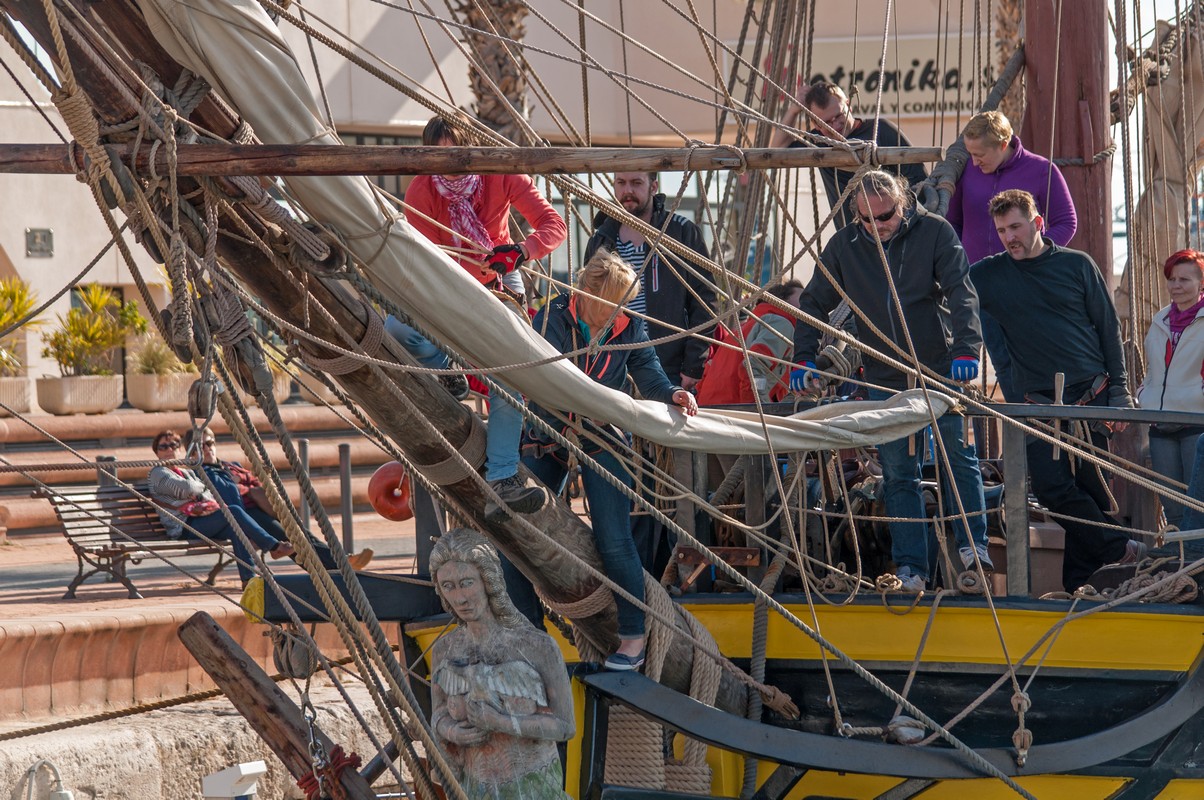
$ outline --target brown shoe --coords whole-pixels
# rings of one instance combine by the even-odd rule
[[[374,551],[370,548],[365,548],[358,553],[353,554],[348,557],[349,564],[354,571],[360,571],[364,569],[372,559],[374,555]]]
[[[289,542],[280,542],[269,554],[275,559],[290,557],[295,554],[295,548]]]

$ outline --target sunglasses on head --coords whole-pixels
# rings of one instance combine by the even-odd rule
[[[164,442],[160,442],[157,446],[157,450],[164,450],[175,449],[181,446],[181,442],[177,440],[177,441]]]
[[[878,215],[874,215],[872,218],[858,214],[859,220],[863,223],[867,223],[871,221],[886,222],[891,220],[898,212],[897,206],[888,211]]]

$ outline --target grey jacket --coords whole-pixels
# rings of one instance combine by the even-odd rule
[[[883,245],[905,320],[900,321],[873,234],[856,222],[839,230],[824,250],[820,260],[856,306],[887,338],[908,353],[903,321],[911,335],[920,362],[941,375],[948,375],[953,357],[962,356],[980,357],[981,335],[978,298],[968,276],[969,268],[963,247],[947,221],[914,205],[893,237]],[[818,266],[799,302],[800,310],[815,318],[825,320],[842,299]],[[866,381],[897,389],[908,386],[905,374],[871,357],[865,359]],[[796,324],[794,358],[797,363],[815,360],[821,331],[801,321]],[[858,318],[859,341],[897,360],[907,361]]]
[[[167,535],[171,538],[180,538],[183,533],[183,520],[187,517],[178,509],[189,501],[197,499],[213,499],[202,482],[185,470],[185,476],[179,475],[168,466],[159,465],[152,468],[148,476],[148,490],[155,503],[158,514],[165,527]]]

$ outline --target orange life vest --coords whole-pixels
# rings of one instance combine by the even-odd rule
[[[729,344],[739,348],[741,339],[736,337],[726,326],[720,325],[716,327],[716,339],[720,344],[711,346],[703,375],[696,389],[696,398],[699,406],[708,406],[755,402],[755,394],[742,351],[719,345]],[[774,314],[794,320],[769,303],[761,303],[752,309],[750,318],[741,325],[742,338],[746,342],[758,320],[769,314]],[[789,386],[788,370],[770,390],[770,401],[779,401],[785,397]],[[750,352],[773,358],[772,352],[764,344],[757,344],[750,348]]]

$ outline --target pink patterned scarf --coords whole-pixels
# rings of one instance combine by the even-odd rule
[[[483,181],[479,175],[467,175],[452,179],[445,178],[439,174],[432,177],[434,187],[440,196],[449,201],[450,227],[457,235],[455,244],[459,245],[465,240],[473,242],[490,251],[494,246],[493,240],[484,227],[473,208],[472,200],[480,195]]]

